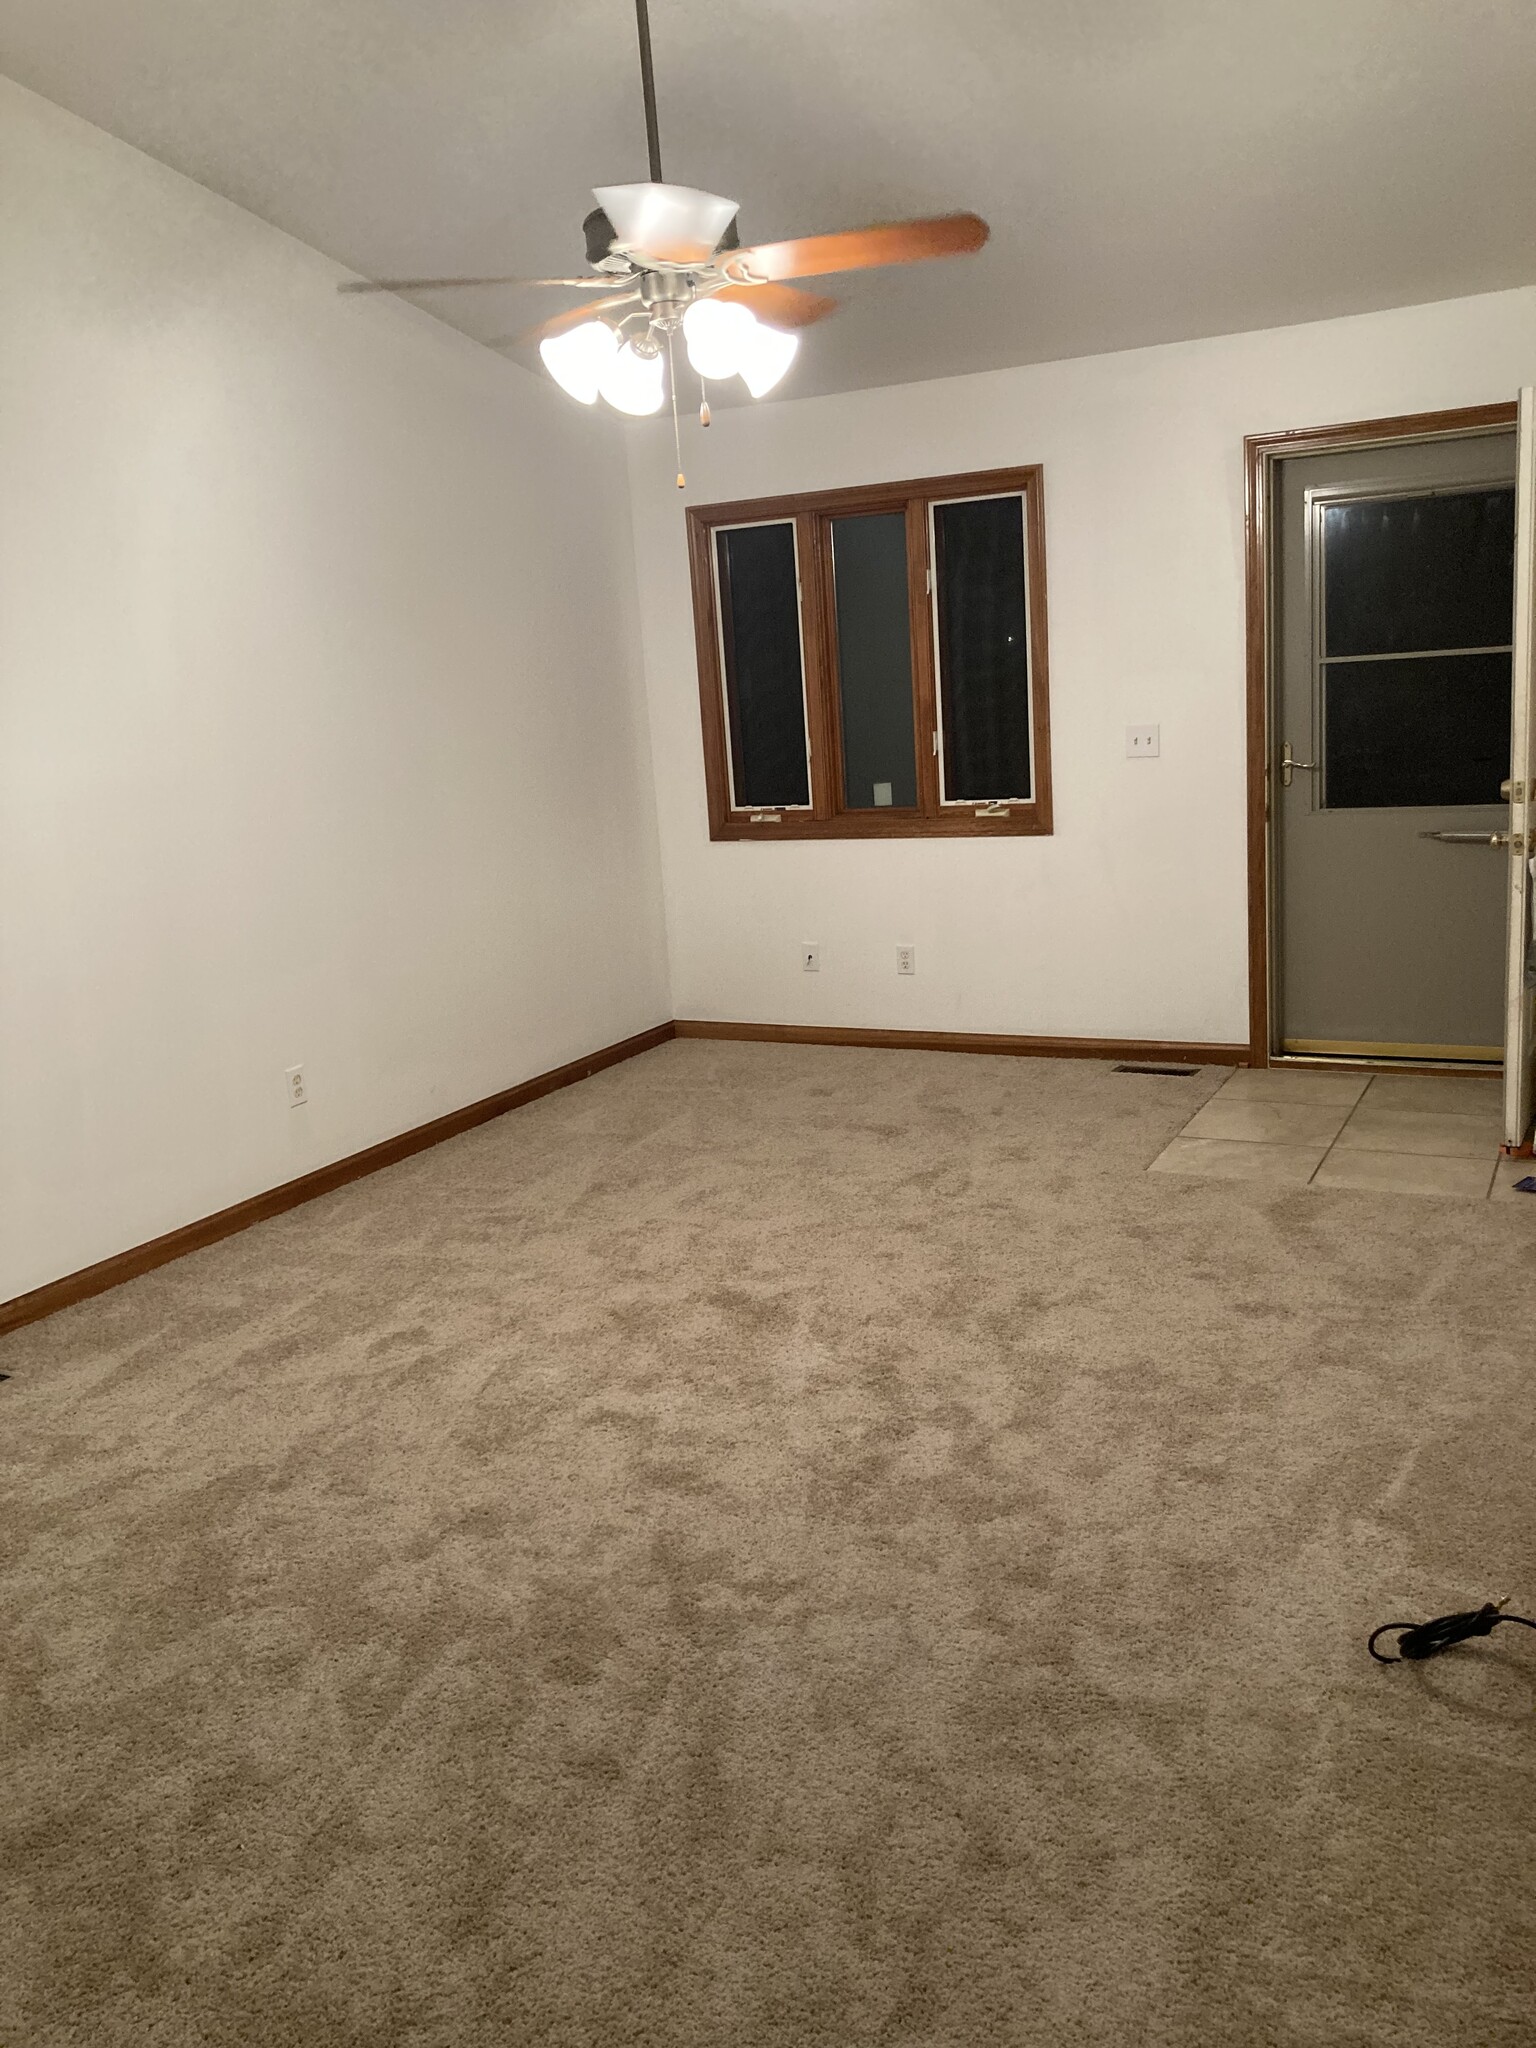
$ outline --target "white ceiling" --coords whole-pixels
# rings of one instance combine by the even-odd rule
[[[993,240],[981,256],[834,283],[845,309],[810,337],[783,395],[843,390],[1456,296],[1536,281],[1536,6],[1521,0],[651,0],[665,174],[740,198],[744,242],[969,207],[992,222]],[[0,0],[0,70],[366,274],[578,270],[591,185],[647,175],[630,0]],[[430,309],[481,338],[514,330],[572,301],[543,293],[436,295]]]

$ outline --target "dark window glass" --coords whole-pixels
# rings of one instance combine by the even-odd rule
[[[1514,576],[1514,491],[1510,487],[1441,495],[1361,501],[1324,506],[1325,655],[1333,656],[1501,646],[1511,641]]]
[[[891,806],[913,808],[917,803],[905,514],[895,513],[840,517],[831,521],[845,804],[850,809]]]
[[[1512,663],[1509,654],[1431,655],[1409,659],[1329,663],[1324,672],[1325,801],[1328,808],[1498,804],[1500,781],[1509,774]]]
[[[794,530],[787,522],[718,531],[716,538],[725,683],[729,729],[734,803],[739,807],[768,809],[809,804],[809,789]]]
[[[985,802],[1007,798],[1027,799],[1032,793],[1023,499],[1008,497],[936,504],[933,509],[939,681],[944,751],[944,796],[948,800]]]

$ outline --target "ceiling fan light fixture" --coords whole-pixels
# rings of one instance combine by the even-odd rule
[[[741,304],[706,297],[690,304],[683,317],[682,326],[690,363],[699,376],[710,381],[720,381],[737,374],[754,349],[754,332],[760,324],[750,310]]]
[[[594,188],[594,196],[612,224],[614,242],[621,247],[656,256],[663,261],[706,263],[738,210],[738,202],[693,188],[660,183],[642,183]]]
[[[754,398],[761,398],[777,386],[787,372],[798,353],[800,338],[798,334],[766,325],[754,318],[747,351],[739,366],[739,373]]]
[[[604,376],[618,352],[618,338],[613,329],[601,320],[593,319],[541,341],[539,352],[547,370],[564,391],[583,404],[593,404],[599,394]]]
[[[590,276],[556,278],[505,276],[351,279],[337,287],[342,292],[412,292],[517,286],[600,290],[606,295],[505,339],[505,346],[537,341],[545,367],[568,395],[589,406],[601,395],[617,410],[635,416],[654,415],[665,405],[670,372],[674,428],[679,422],[674,357],[676,332],[681,326],[692,365],[703,381],[740,376],[755,399],[777,388],[798,353],[799,330],[835,312],[836,300],[799,289],[796,281],[974,253],[989,240],[987,222],[967,211],[877,224],[742,248],[734,199],[663,181],[648,0],[634,0],[649,181],[593,188],[598,205],[582,222]],[[709,425],[709,407],[701,392],[700,424]],[[685,485],[678,439],[678,485]]]
[[[599,394],[614,408],[632,416],[646,416],[659,411],[664,401],[663,365],[660,355],[640,356],[632,344],[625,344],[611,358],[604,368],[598,383]]]

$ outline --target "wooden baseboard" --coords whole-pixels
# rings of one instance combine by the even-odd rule
[[[678,1018],[672,1026],[677,1037],[971,1053],[1025,1057],[1098,1059],[1190,1064],[1248,1065],[1251,1057],[1247,1044],[1099,1039],[746,1023]]]
[[[0,1304],[0,1334],[16,1329],[343,1186],[664,1043],[675,1035],[670,1021],[603,1048],[213,1214]]]
[[[1248,1063],[1249,1049],[1239,1044],[1087,1039],[678,1020],[662,1024],[474,1103],[22,1295],[0,1304],[0,1334],[12,1331],[389,1166],[676,1037],[957,1052],[1034,1057],[1241,1065]]]

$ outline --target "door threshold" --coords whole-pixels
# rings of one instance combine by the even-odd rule
[[[1457,1075],[1476,1077],[1500,1077],[1504,1071],[1502,1057],[1490,1059],[1456,1059],[1416,1057],[1409,1055],[1387,1056],[1376,1054],[1297,1052],[1283,1050],[1269,1054],[1269,1066],[1317,1070],[1347,1070],[1387,1074],[1393,1073]]]
[[[1414,1060],[1439,1064],[1486,1065],[1502,1063],[1503,1049],[1501,1045],[1488,1045],[1291,1038],[1281,1040],[1281,1053],[1308,1056],[1351,1056],[1391,1061]]]

